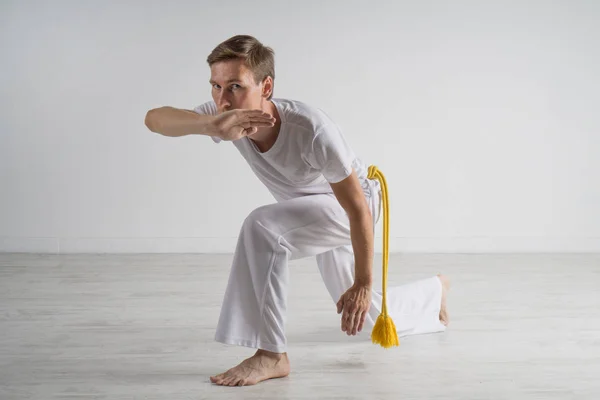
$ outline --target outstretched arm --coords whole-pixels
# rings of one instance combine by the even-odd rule
[[[275,119],[271,115],[261,110],[250,110],[244,109],[227,111],[218,115],[199,114],[193,111],[166,106],[148,111],[145,118],[145,124],[152,132],[159,133],[165,136],[177,137],[195,134],[213,136],[226,140],[236,140],[255,132],[261,127],[273,127]]]
[[[145,117],[145,124],[150,131],[161,134],[165,136],[176,137],[184,136],[194,134],[200,134],[209,135],[214,134],[213,124],[215,117],[210,115],[201,115],[191,110],[180,109],[168,106],[153,109],[148,111]]]

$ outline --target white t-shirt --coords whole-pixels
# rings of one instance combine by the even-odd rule
[[[263,154],[247,136],[232,142],[246,160],[260,181],[264,183],[277,201],[313,194],[328,194],[333,192],[329,183],[336,183],[348,177],[354,168],[364,190],[368,190],[367,167],[354,153],[344,138],[338,126],[321,110],[298,101],[282,99],[271,99],[278,111],[281,122],[280,132],[273,146]],[[195,108],[194,111],[200,114],[217,115],[217,106],[212,100]],[[212,136],[213,142],[220,143],[220,139]]]

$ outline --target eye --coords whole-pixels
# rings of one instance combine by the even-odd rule
[[[231,87],[232,90],[236,90],[241,88],[241,86],[237,84],[233,84]]]
[[[221,87],[217,84],[214,84],[211,86],[215,89],[219,89]]]

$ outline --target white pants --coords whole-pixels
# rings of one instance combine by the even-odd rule
[[[354,282],[354,256],[351,243],[349,218],[334,195],[321,194],[292,199],[257,208],[246,218],[241,229],[218,323],[215,338],[218,342],[255,348],[281,353],[286,351],[285,329],[288,281],[288,260],[316,256],[318,266],[326,287],[335,303]],[[408,335],[444,331],[445,327],[439,320],[442,290],[441,282],[436,276],[387,289],[388,312],[396,326],[399,337]],[[370,206],[374,224],[378,221],[380,212],[380,191],[377,181],[371,181],[365,194]],[[373,289],[371,306],[361,333],[370,332],[381,310],[382,295]]]

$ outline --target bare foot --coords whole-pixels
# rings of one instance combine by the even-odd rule
[[[437,275],[440,280],[442,284],[442,293],[441,306],[439,316],[440,321],[443,325],[448,326],[449,322],[449,318],[447,310],[446,302],[447,294],[450,288],[450,283],[449,278],[444,275],[439,274]]]
[[[268,379],[284,377],[290,374],[290,364],[286,353],[274,353],[259,349],[253,356],[243,361],[237,366],[219,375],[210,377],[211,382],[223,386],[238,386],[253,385]]]

